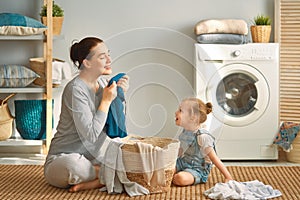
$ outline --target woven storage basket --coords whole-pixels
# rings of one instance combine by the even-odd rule
[[[46,138],[46,100],[16,100],[14,101],[15,105],[15,118],[16,128],[23,139],[31,139],[35,140],[44,139]],[[52,100],[53,104],[54,100]]]
[[[300,132],[298,132],[297,136],[294,140],[292,144],[292,148],[293,147],[291,151],[286,153],[286,155],[287,161],[296,163],[300,163]]]
[[[12,128],[13,118],[5,121],[0,121],[0,141],[6,140],[7,139],[11,137],[12,133]]]
[[[52,18],[53,22],[53,35],[60,35],[61,32],[64,19],[64,17],[54,17]],[[43,24],[46,26],[47,26],[47,17],[42,17],[42,19],[41,19]],[[46,31],[45,30],[45,35],[47,35],[46,33],[48,32]]]
[[[8,96],[3,100],[2,101],[0,105],[0,141],[3,140],[5,140],[11,137],[12,134],[13,118],[8,107],[7,101],[13,96],[15,95],[13,94],[12,94]]]
[[[40,86],[45,86],[46,84],[46,63],[43,57],[38,57],[34,58],[30,58],[29,60],[30,68],[36,73],[41,77],[35,79],[33,83]],[[56,61],[61,62],[65,62],[62,60],[57,58],[53,58],[53,62]],[[55,87],[59,86],[59,84],[57,84],[53,83],[52,86]],[[53,67],[52,70],[53,72]]]
[[[270,39],[271,31],[271,26],[269,25],[263,25],[259,26],[251,26],[250,29],[251,27],[251,31],[252,41],[255,43],[268,43]]]
[[[35,81],[33,83],[40,86],[45,86],[46,82],[45,65],[45,63],[44,58],[40,57],[36,58],[30,58],[29,60],[30,68],[40,76],[39,78],[35,79]]]
[[[139,184],[148,189],[150,193],[157,193],[168,192],[170,189],[174,172],[176,165],[176,161],[178,154],[179,146],[179,142],[180,141],[168,138],[150,137],[134,139],[127,140],[123,146],[121,147],[122,151],[123,161],[126,172],[127,177],[130,181],[135,182]],[[160,164],[151,173],[155,173],[159,171],[160,173],[164,174],[164,178],[165,182],[162,184],[151,180],[151,182],[145,180],[145,178],[147,175],[143,166],[142,160],[142,156],[137,145],[137,142],[140,142],[153,145],[153,147],[159,147],[160,150],[158,154],[154,155],[154,162]]]

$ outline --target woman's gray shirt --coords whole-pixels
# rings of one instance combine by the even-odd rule
[[[96,93],[83,81],[77,76],[67,84],[62,95],[62,105],[60,117],[56,132],[52,140],[46,161],[46,165],[50,162],[55,155],[66,153],[78,153],[83,155],[88,159],[92,161],[99,156],[101,147],[107,136],[104,129],[105,121],[106,123],[107,113],[98,110],[102,97],[103,88],[101,87]],[[99,84],[103,86],[103,81],[99,80]]]

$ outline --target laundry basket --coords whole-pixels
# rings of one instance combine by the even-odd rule
[[[15,118],[16,128],[23,139],[29,139],[36,140],[45,139],[46,137],[46,100],[16,100],[14,101],[15,105]],[[52,100],[52,105],[54,102],[54,100]]]
[[[126,141],[126,138],[122,140],[127,142],[121,147],[124,166],[126,173],[127,177],[130,181],[135,182],[139,184],[148,189],[150,193],[157,193],[168,192],[170,189],[174,172],[176,165],[176,160],[178,155],[179,145],[179,141],[169,138],[152,137],[140,138],[131,138],[131,136],[127,136],[132,139]],[[143,160],[143,155],[140,148],[139,149],[138,143],[141,145],[145,144],[147,146],[151,145],[153,147],[152,150],[147,152],[148,153],[146,163],[149,163],[149,157],[152,157],[152,167],[153,171],[145,172],[145,160]],[[159,173],[162,175],[159,179],[164,179],[163,184],[153,176]],[[151,182],[149,178],[149,174],[153,175],[152,176]]]
[[[11,137],[12,134],[13,118],[10,112],[7,102],[14,94],[11,94],[1,101],[0,108],[0,141],[5,140]]]

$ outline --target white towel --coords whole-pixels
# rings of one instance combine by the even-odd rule
[[[144,174],[143,172],[144,179],[147,183],[150,187],[150,185],[154,187],[159,186],[166,186],[165,173],[165,169],[164,171],[163,164],[165,159],[163,159],[163,149],[157,146],[154,147],[153,145],[140,142],[137,142],[136,144],[139,150],[139,151],[141,158],[143,169]]]
[[[225,33],[238,34],[247,35],[248,33],[248,28],[247,24],[244,20],[234,19],[206,19],[208,20],[203,20],[197,23],[194,28],[194,31],[196,35],[211,33]]]
[[[280,191],[278,190],[274,190],[270,185],[266,185],[261,182],[257,180],[246,182],[239,182],[232,180],[226,183],[218,183],[213,187],[209,189],[204,192],[205,193],[203,194],[211,199],[221,199],[219,200],[228,199],[233,199],[242,200],[246,199],[257,200],[268,199],[278,197],[282,195]]]
[[[52,80],[53,84],[61,84],[61,81],[65,79],[69,79],[72,78],[72,73],[71,66],[66,62],[61,60],[55,59],[54,59],[52,63]]]

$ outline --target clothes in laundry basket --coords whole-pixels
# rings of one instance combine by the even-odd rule
[[[296,137],[300,129],[300,123],[288,122],[283,122],[280,127],[279,131],[275,139],[274,140],[273,144],[277,144],[279,146],[283,148],[283,150],[289,152],[292,148],[292,143]]]
[[[123,164],[123,159],[122,152],[121,148],[123,144],[118,137],[113,139],[107,138],[106,140],[109,142],[103,158],[103,164],[101,165],[101,169],[99,173],[99,179],[101,183],[105,185],[105,187],[101,188],[100,191],[107,191],[108,194],[117,194],[126,191],[130,197],[134,196],[150,194],[149,190],[145,188],[139,184],[135,182],[130,181],[127,177],[125,168]]]

